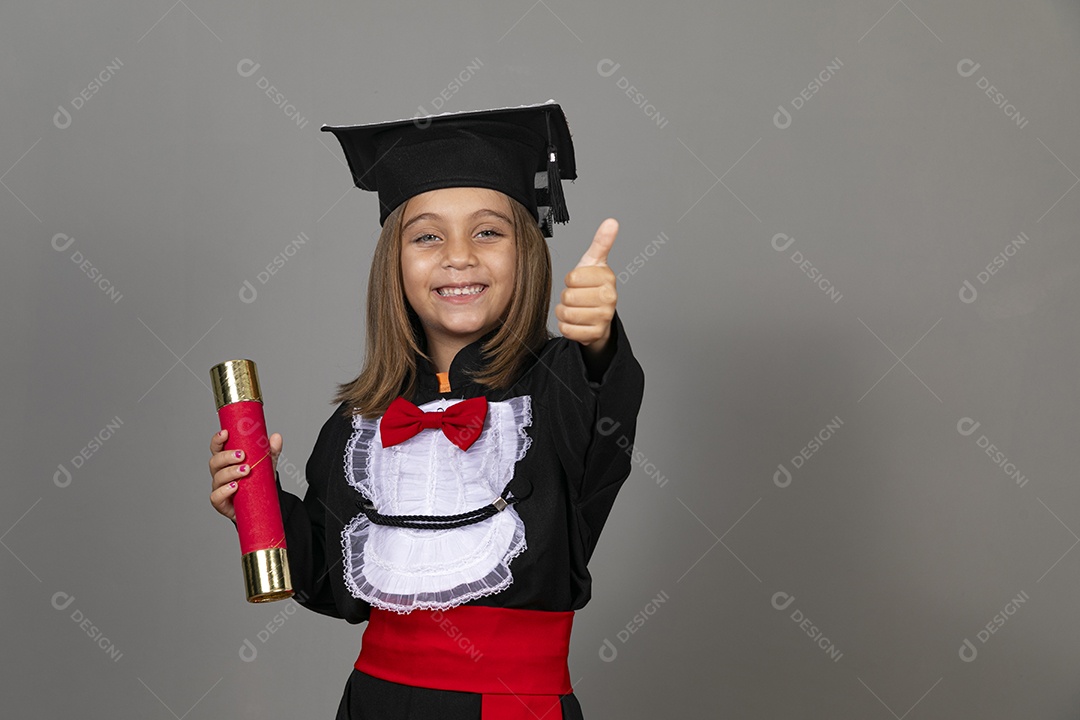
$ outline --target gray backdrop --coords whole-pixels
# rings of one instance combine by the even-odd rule
[[[839,718],[1076,717],[1079,712],[1080,490],[1075,482],[1078,226],[1080,10],[1075,2],[758,2],[571,3],[564,0],[435,4],[162,3],[37,3],[1,11],[0,205],[4,231],[3,455],[7,468],[0,509],[4,717],[332,718],[363,630],[304,610],[291,601],[255,606],[244,602],[235,529],[209,506],[208,442],[217,426],[207,369],[229,357],[255,358],[266,389],[268,425],[285,437],[281,471],[286,489],[303,496],[303,468],[337,384],[360,369],[366,275],[378,229],[375,198],[352,187],[338,147],[318,126],[559,100],[574,132],[580,177],[566,192],[573,221],[551,241],[557,279],[576,263],[603,217],[616,216],[622,227],[610,260],[620,279],[619,309],[648,380],[632,467],[591,564],[596,594],[576,619],[570,669],[587,717]]]

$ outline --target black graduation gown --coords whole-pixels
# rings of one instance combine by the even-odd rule
[[[511,488],[520,501],[514,505],[525,526],[527,548],[510,562],[513,582],[499,593],[471,600],[464,604],[555,611],[582,609],[591,598],[591,578],[587,566],[617,494],[631,470],[631,452],[644,384],[643,371],[633,355],[617,312],[611,325],[616,350],[598,382],[589,378],[579,343],[560,337],[549,339],[534,362],[510,389],[491,393],[468,379],[464,372],[482,366],[481,339],[459,350],[449,369],[450,392],[441,393],[433,367],[421,357],[418,387],[411,401],[418,405],[441,398],[467,398],[484,395],[492,402],[526,394],[532,397],[531,446],[515,467]],[[345,526],[359,514],[360,493],[346,481],[343,456],[354,426],[343,414],[344,402],[323,425],[305,470],[309,486],[303,501],[278,486],[295,598],[305,608],[355,624],[368,620],[371,605],[350,593],[344,580],[341,536]],[[393,720],[477,720],[480,716],[480,694],[412,687],[379,679],[352,669],[337,718]],[[582,720],[579,704],[572,694],[561,697],[565,720]]]

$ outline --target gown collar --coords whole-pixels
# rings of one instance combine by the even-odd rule
[[[454,357],[449,369],[450,392],[446,393],[439,393],[439,383],[434,365],[425,357],[418,356],[417,361],[418,379],[417,377],[418,394],[426,398],[433,398],[440,395],[461,396],[482,393],[482,388],[469,377],[468,373],[478,371],[484,368],[487,362],[481,347],[496,334],[499,328],[497,327],[477,340],[461,348]],[[422,346],[426,353],[426,339]]]

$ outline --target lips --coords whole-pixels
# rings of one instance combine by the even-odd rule
[[[483,292],[488,286],[482,283],[458,283],[460,284],[446,285],[435,288],[434,292],[441,297],[468,297],[477,295]]]
[[[441,285],[435,288],[437,290],[441,290],[445,288],[452,288],[471,287],[474,285],[479,285],[482,287],[488,287],[483,283],[456,283],[453,285]]]

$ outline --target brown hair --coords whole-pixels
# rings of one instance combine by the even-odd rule
[[[401,257],[402,219],[407,201],[393,210],[386,219],[375,249],[369,276],[365,359],[361,374],[351,381],[339,384],[333,403],[347,402],[345,417],[359,414],[374,417],[383,414],[391,401],[400,395],[410,397],[415,390],[418,371],[416,355],[431,359],[421,349],[425,342],[419,318],[406,299],[402,280]],[[547,328],[552,279],[551,259],[547,244],[531,212],[515,199],[507,198],[511,206],[516,251],[514,288],[502,322],[497,331],[481,348],[486,360],[486,367],[472,378],[488,389],[508,389],[524,369],[531,356],[535,355],[552,335]]]

